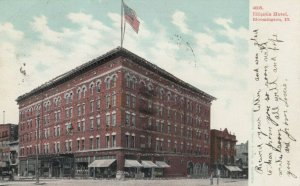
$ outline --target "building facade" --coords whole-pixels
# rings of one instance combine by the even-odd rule
[[[191,175],[206,176],[209,170],[210,152],[209,140],[210,136],[210,111],[211,103],[215,98],[204,92],[182,81],[171,74],[123,48],[117,48],[100,57],[82,65],[48,82],[17,99],[20,113],[19,133],[20,143],[20,168],[21,175],[34,175],[37,167],[41,175],[50,177],[79,176],[109,177],[136,176],[152,177],[157,176],[182,176]],[[38,166],[36,164],[36,157],[38,153]]]
[[[245,142],[247,143],[243,143],[236,145],[235,150],[236,148],[236,165],[239,166],[239,167],[243,172],[242,171],[243,177],[248,178],[248,141]]]
[[[18,168],[18,148],[19,150],[18,143],[18,125],[14,124],[0,124],[0,170],[3,171],[12,171],[17,174]]]
[[[211,156],[210,162],[211,166],[211,171],[212,171],[214,175],[218,175],[222,177],[238,177],[241,171],[236,165],[235,167],[235,156],[236,154],[235,147],[237,140],[236,141],[236,136],[228,132],[227,127],[223,130],[219,129],[221,130],[212,129],[210,133],[211,133],[211,152],[210,150]]]

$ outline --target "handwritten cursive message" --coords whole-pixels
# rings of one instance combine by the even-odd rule
[[[285,62],[279,58],[281,44],[285,42],[279,38],[281,37],[275,33],[270,33],[270,35],[266,37],[262,37],[260,34],[260,30],[257,29],[252,31],[251,43],[254,45],[253,72],[253,80],[255,83],[255,92],[253,102],[253,115],[254,119],[255,135],[256,142],[253,150],[254,154],[254,169],[258,174],[265,175],[271,175],[286,176],[292,179],[299,177],[293,171],[296,166],[289,158],[293,150],[293,146],[297,140],[290,129],[291,127],[289,121],[289,101],[288,97],[289,93],[288,80],[284,77],[279,75],[280,65]]]

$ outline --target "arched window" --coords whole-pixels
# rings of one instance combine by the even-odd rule
[[[87,89],[85,85],[84,86],[83,84],[82,89],[83,98],[85,98]]]
[[[117,79],[116,75],[113,75],[111,79],[111,85],[112,87],[116,87],[116,77]]]
[[[99,80],[97,80],[96,85],[96,89],[97,93],[100,93],[101,89],[101,81]]]
[[[94,89],[94,82],[91,82],[89,86],[90,95],[93,95]]]
[[[159,92],[160,99],[164,99],[163,98],[164,91],[162,87],[159,91]]]
[[[79,101],[81,98],[81,89],[80,86],[77,90],[77,97]]]
[[[171,93],[169,91],[167,95],[167,100],[170,101],[171,101]]]
[[[134,89],[136,88],[136,84],[137,80],[135,76],[133,76],[131,80],[131,88]]]
[[[125,77],[126,83],[126,87],[129,88],[130,88],[130,83],[131,79],[129,74],[128,73]]]
[[[110,89],[111,85],[111,78],[109,76],[105,78],[106,88],[106,90]]]

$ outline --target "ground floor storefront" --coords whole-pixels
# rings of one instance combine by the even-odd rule
[[[208,177],[208,173],[209,167],[208,168],[209,157],[191,156],[179,154],[148,153],[144,153],[132,150],[111,150],[109,151],[88,151],[71,154],[39,155],[38,159],[34,156],[24,158],[20,158],[19,171],[20,176],[30,176],[34,177],[38,171],[40,177],[51,178],[60,178],[64,177],[75,178],[73,177],[82,178],[116,178],[120,179],[125,178],[146,178],[169,177]]]
[[[218,176],[224,178],[238,178],[242,177],[242,171],[238,166],[232,165],[217,164],[212,166],[212,172],[213,176]]]

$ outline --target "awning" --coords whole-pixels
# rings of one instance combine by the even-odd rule
[[[227,166],[225,165],[226,168],[231,172],[241,172],[242,171],[239,167],[235,166]]]
[[[157,168],[158,166],[154,163],[151,161],[141,161],[142,166],[145,168]]]
[[[156,166],[157,164],[158,168],[169,168],[170,167],[166,162],[162,161],[156,161]]]
[[[116,161],[116,159],[102,159],[100,160],[95,160],[89,165],[87,166],[90,167],[109,167],[112,163]]]
[[[4,162],[0,161],[0,167],[6,167],[6,162]]]
[[[123,167],[144,167],[136,160],[129,160],[125,159],[125,166]]]

